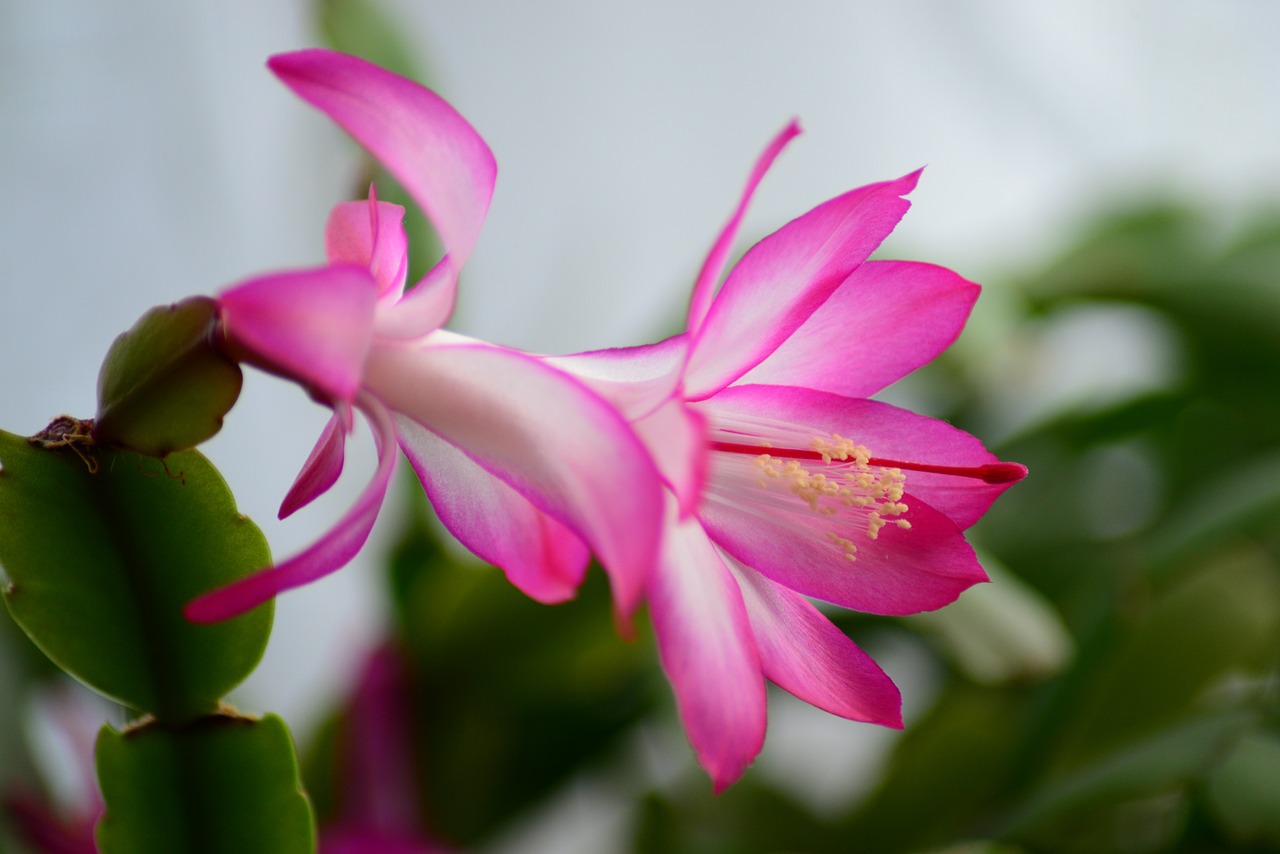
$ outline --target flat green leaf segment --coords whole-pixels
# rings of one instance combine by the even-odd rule
[[[314,829],[310,805],[299,787],[297,763],[290,734],[280,718],[270,715],[260,720],[218,715],[208,717],[191,726],[174,729],[154,724],[119,732],[106,725],[99,734],[95,756],[107,811],[97,828],[98,849],[103,854],[227,854],[309,854],[315,850]]]
[[[172,455],[164,462],[134,453],[99,447],[39,448],[22,438],[0,430],[0,563],[7,577],[3,598],[15,620],[53,662],[92,688],[125,705],[167,721],[186,721],[216,709],[220,698],[249,674],[264,653],[274,610],[270,603],[234,620],[207,626],[189,624],[181,614],[183,605],[198,594],[244,576],[270,563],[269,547],[258,528],[238,511],[222,476],[195,450]]]
[[[198,445],[220,431],[224,414],[233,406],[241,390],[242,374],[238,364],[215,347],[214,332],[217,316],[215,303],[207,297],[195,297],[176,304],[150,309],[132,328],[116,337],[101,367],[98,382],[98,407],[93,434],[98,443],[117,445],[158,457]]]

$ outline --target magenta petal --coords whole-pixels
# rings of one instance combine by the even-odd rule
[[[671,397],[678,387],[687,350],[688,336],[681,334],[650,345],[591,351],[565,356],[544,357],[547,363],[576,377],[609,401],[629,419],[641,418],[653,411]]]
[[[691,399],[703,398],[732,382],[779,347],[869,255],[895,227],[910,205],[903,197],[915,187],[919,172],[895,180],[874,184],[848,192],[811,210],[753,246],[734,267],[709,309],[693,343],[685,374],[686,395]]]
[[[375,320],[375,337],[382,339],[414,339],[422,337],[441,327],[451,315],[455,303],[457,271],[450,256],[446,255],[424,275],[418,283],[394,303],[383,301],[378,304]]]
[[[350,407],[345,404],[339,404],[282,503],[277,518],[284,519],[308,504],[332,487],[343,470],[345,440],[352,427]]]
[[[814,437],[829,437],[833,432],[865,446],[875,458],[971,469],[1000,463],[976,437],[947,423],[877,401],[849,398],[801,388],[743,385],[726,389],[699,406],[711,421],[728,417],[754,416],[798,426]],[[1020,479],[1019,475],[993,484],[979,478],[906,470],[906,490],[952,520],[962,531],[976,522],[1002,492]]]
[[[379,297],[395,299],[403,292],[407,270],[407,240],[403,226],[404,208],[398,205],[377,201],[371,198],[368,202],[347,202],[336,205],[332,210],[326,226],[325,238],[327,258],[331,264],[352,264],[369,268],[377,284]]]
[[[706,420],[700,413],[678,398],[673,398],[657,410],[632,423],[637,433],[648,448],[665,482],[676,496],[681,517],[688,516],[696,509],[706,477],[708,458]]]
[[[353,506],[321,539],[293,558],[226,586],[204,594],[189,603],[183,611],[187,619],[197,623],[211,623],[235,617],[267,601],[280,593],[312,582],[341,568],[353,558],[368,538],[387,490],[396,458],[396,432],[389,413],[377,400],[362,392],[357,403],[373,429],[378,451],[378,466],[372,478]]]
[[[401,447],[414,467],[435,511],[448,530],[481,559],[501,568],[513,585],[535,600],[549,605],[573,599],[584,577],[589,559],[588,549],[576,535],[507,484],[478,465],[457,448],[405,416],[396,418]]]
[[[850,719],[902,728],[901,696],[893,682],[875,662],[806,599],[729,558],[728,563],[739,583],[767,678],[792,694],[828,712]]]
[[[697,330],[711,305],[729,253],[750,201],[760,182],[782,149],[801,132],[798,122],[793,121],[769,143],[754,165],[737,207],[713,245],[698,276],[691,299],[686,330],[692,332]]]
[[[808,319],[767,358],[736,381],[741,384],[798,386],[823,390],[852,397],[867,397],[934,359],[958,337],[979,294],[979,286],[942,267],[922,263],[870,261],[856,269]]]
[[[491,151],[469,123],[439,96],[419,84],[355,57],[316,48],[271,57],[268,65],[275,74],[296,93],[343,127],[394,175],[429,216],[458,269],[462,266],[473,248],[488,209],[496,177],[496,166]]]
[[[766,725],[766,691],[757,651],[739,587],[695,519],[679,520],[672,500],[668,505],[662,557],[649,585],[650,610],[663,667],[675,692],[682,722],[701,765],[708,771],[718,794],[738,779],[762,748]]]
[[[330,400],[352,401],[360,386],[364,363],[372,337],[376,286],[367,268],[350,265],[337,265],[266,275],[243,282],[224,291],[217,297],[225,336],[236,355],[264,369],[300,383]]]
[[[577,381],[533,356],[482,344],[432,344],[430,338],[420,346],[374,346],[366,372],[366,386],[393,409],[437,435],[583,538],[609,572],[618,609],[627,614],[636,606],[645,579],[653,567],[661,518],[661,484],[651,459],[630,427],[610,405]]]

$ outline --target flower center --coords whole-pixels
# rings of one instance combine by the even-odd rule
[[[868,448],[838,434],[809,437],[807,444],[792,424],[789,429],[761,431],[786,443],[782,447],[746,430],[719,425],[709,447],[722,454],[714,491],[740,508],[759,513],[815,515],[832,518],[822,535],[850,561],[856,560],[858,536],[875,541],[887,525],[910,531],[909,505],[903,501],[909,471],[976,479],[992,485],[1020,480],[1026,470],[1017,464],[996,462],[975,466],[946,466],[876,457]]]

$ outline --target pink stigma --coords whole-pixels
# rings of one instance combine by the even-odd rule
[[[977,466],[949,466],[899,461],[872,457],[867,460],[868,465],[887,468],[896,468],[906,471],[915,471],[977,479],[989,484],[999,484],[1015,482],[1024,478],[1029,470],[1019,463],[1005,462],[989,463]],[[752,455],[767,454],[774,457],[824,461],[823,455],[818,451],[758,446],[720,441],[712,441],[710,445],[711,450]]]

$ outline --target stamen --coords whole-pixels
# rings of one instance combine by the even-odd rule
[[[1026,476],[1028,470],[1021,464],[1009,462],[998,462],[969,467],[936,465],[932,464],[893,460],[869,456],[864,461],[865,465],[978,479],[990,484],[999,484],[1017,481]],[[771,456],[797,459],[820,460],[828,464],[833,460],[830,451],[807,450],[767,447]],[[750,455],[758,454],[768,446],[712,441],[710,445],[711,450]]]

